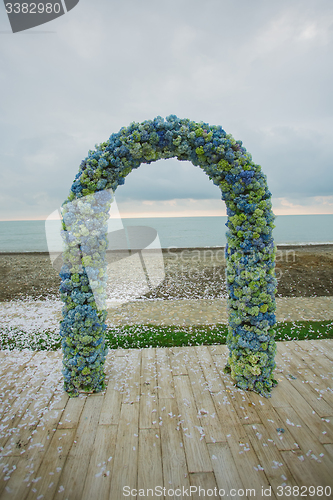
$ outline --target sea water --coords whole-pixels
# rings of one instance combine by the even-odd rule
[[[137,226],[156,229],[162,249],[173,247],[180,248],[213,247],[226,246],[226,227],[227,217],[221,216],[217,217],[185,217],[163,218],[125,218],[120,220],[125,228]],[[288,244],[292,245],[303,244],[333,243],[333,214],[326,215],[291,215],[277,216],[275,222],[276,227],[273,232],[274,239],[277,244]],[[45,221],[0,221],[0,252],[47,252],[48,248],[45,230]],[[55,221],[48,222],[54,228],[55,238],[58,234],[59,223]],[[112,233],[108,237],[112,239]]]

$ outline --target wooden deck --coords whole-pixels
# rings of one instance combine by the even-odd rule
[[[2,448],[0,463],[0,499],[119,500],[125,498],[221,498],[209,490],[220,489],[222,498],[299,498],[303,495],[314,498],[333,498],[309,487],[333,487],[333,340],[278,343],[276,379],[280,382],[270,399],[236,389],[223,371],[227,354],[227,346],[191,347],[167,349],[118,350],[109,354],[106,362],[107,390],[103,393],[71,399],[62,391],[61,368],[61,353],[31,352],[0,353],[0,389],[1,403],[0,444]],[[305,487],[290,496],[286,488],[280,496],[278,486]],[[127,494],[129,488],[142,491],[137,495]],[[156,487],[165,488],[164,495],[159,491]]]

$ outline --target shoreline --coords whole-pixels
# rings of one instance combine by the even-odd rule
[[[333,242],[326,242],[322,243],[312,242],[307,243],[297,243],[293,244],[287,243],[282,243],[276,244],[277,249],[309,249],[313,250],[318,249],[323,249],[323,247],[327,249],[333,249]],[[211,250],[215,251],[220,250],[224,250],[225,246],[184,247],[176,247],[173,246],[165,248],[161,248],[162,253],[179,252],[188,250],[193,251],[198,251]],[[11,255],[48,255],[51,253],[47,251],[22,251],[0,251],[0,256]],[[107,252],[128,252],[128,249],[118,249],[116,250],[107,250]],[[149,250],[156,251],[156,249],[144,249],[145,251]],[[60,252],[51,252],[54,253],[61,253]],[[131,249],[132,251],[137,250],[135,249]],[[161,249],[157,249],[158,251]]]

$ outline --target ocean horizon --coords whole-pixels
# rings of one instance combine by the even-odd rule
[[[144,218],[128,218],[118,219],[116,229],[109,225],[110,238],[115,229],[119,230],[119,224],[126,228],[138,226],[154,229],[158,235],[162,249],[172,248],[224,247],[226,243],[226,229],[227,216],[203,217],[166,217]],[[322,215],[284,215],[276,216],[273,234],[274,240],[277,245],[296,245],[333,244],[333,214],[324,214]],[[45,229],[45,220],[31,220],[29,221],[0,221],[0,252],[49,252]],[[55,240],[59,240],[59,221],[48,221],[48,231]]]

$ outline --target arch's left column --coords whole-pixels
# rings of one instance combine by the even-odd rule
[[[108,190],[103,190],[65,202],[62,207],[63,225],[62,235],[65,245],[63,256],[63,264],[60,274],[62,280],[60,288],[61,298],[64,303],[63,312],[63,320],[60,327],[60,334],[62,338],[64,387],[69,394],[74,396],[81,392],[98,392],[104,388],[104,363],[107,352],[105,345],[106,293],[107,273],[106,275],[107,224],[112,197],[112,192]]]

